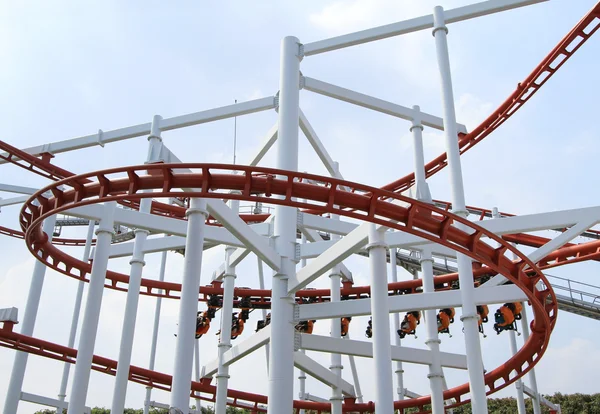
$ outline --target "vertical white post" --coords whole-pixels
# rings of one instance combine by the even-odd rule
[[[349,355],[349,362],[353,378],[353,380],[356,396],[358,403],[363,403],[363,396],[361,390],[360,383],[355,362],[354,357],[355,356]],[[350,335],[349,332],[345,338],[349,340],[350,339]]]
[[[305,400],[306,392],[306,376],[305,371],[299,370],[299,377],[298,375],[299,383],[299,400]],[[301,268],[305,267],[307,263],[306,258],[302,258],[300,262]],[[306,243],[306,237],[303,233],[301,236],[301,243],[304,244]],[[304,409],[300,409],[298,414],[306,414]],[[299,352],[305,353],[305,350],[301,349]]]
[[[150,354],[149,366],[149,370],[153,371],[155,363],[158,333],[161,310],[162,297],[158,296],[156,301],[154,321]],[[159,280],[160,282],[164,281],[166,267],[167,251],[162,252],[159,274]],[[152,387],[147,386],[143,414],[149,414],[149,403],[150,403]],[[164,293],[160,289],[159,294]]]
[[[114,216],[117,202],[107,202],[104,206],[98,228],[96,232],[97,238],[95,252],[90,277],[87,299],[80,336],[69,405],[69,411],[75,413],[84,413],[93,355],[102,300],[104,285],[108,263],[110,248],[113,232]]]
[[[261,290],[265,289],[264,280],[263,264],[260,258],[257,256],[258,265],[259,287]],[[265,346],[266,362],[267,370],[267,374],[268,376],[269,366],[269,357],[270,345],[268,342]],[[266,321],[267,311],[266,309],[262,309],[262,315],[263,321]]]
[[[196,339],[195,342],[194,366],[194,380],[196,381],[200,381],[200,364],[199,339]],[[201,400],[198,398],[196,398],[196,412],[197,414],[201,414],[202,413],[201,406]]]
[[[395,372],[397,380],[397,392],[399,401],[405,398],[404,392],[403,375],[404,372],[403,366],[401,361],[395,361]],[[390,248],[390,255],[391,277],[392,282],[398,282],[396,257],[397,257],[397,248]],[[393,316],[394,333],[396,333],[400,328],[400,317],[399,313],[394,313]],[[395,341],[395,346],[401,346],[401,340],[398,334],[394,334]]]
[[[440,341],[438,333],[436,312],[434,308],[424,311],[427,331],[427,338],[425,342],[432,352],[432,363],[429,367],[429,372],[428,377],[430,381],[431,396],[432,414],[444,414],[443,388],[444,376],[441,365],[440,352]],[[415,116],[412,121],[412,125],[410,129],[413,135],[413,144],[416,186],[417,186],[416,197],[420,201],[431,202],[431,195],[426,180],[424,164],[424,156],[422,136],[423,126],[421,123],[420,110],[419,106],[412,106],[415,112]],[[427,249],[423,249],[420,261],[422,272],[424,293],[430,293],[435,292],[433,276],[433,261],[431,250]]]
[[[130,263],[129,283],[123,320],[120,348],[111,409],[112,413],[118,413],[124,410],[131,360],[138,304],[142,273],[145,265],[143,248],[150,231],[143,229],[136,229],[132,257]],[[151,132],[148,138],[149,144],[147,163],[157,162],[159,152],[152,149],[160,147],[161,141],[159,124],[162,117],[155,115],[151,127]],[[150,214],[152,198],[145,198],[140,201],[139,213]]]
[[[518,414],[526,414],[526,409],[524,395],[523,384],[520,378],[515,382],[515,386],[517,397],[517,402]],[[508,331],[509,337],[509,342],[511,353],[513,356],[517,353],[517,349],[516,334],[512,329]],[[492,218],[496,219],[501,218],[500,214],[497,207],[492,207]],[[513,254],[513,259],[517,256]]]
[[[277,251],[282,256],[281,267],[273,276],[272,289],[272,303],[271,322],[272,328],[268,396],[268,414],[292,413],[293,409],[293,369],[294,335],[293,312],[294,298],[288,294],[288,278],[295,274],[296,262],[295,258],[297,209],[285,206],[276,206],[274,234]],[[299,91],[300,42],[296,37],[284,37],[281,47],[281,64],[279,96],[279,121],[277,161],[277,168],[286,170],[297,171],[298,167]]]
[[[215,414],[226,414],[227,402],[227,393],[229,374],[229,366],[224,364],[224,355],[231,347],[232,320],[234,291],[236,275],[235,272],[235,267],[231,265],[231,255],[237,250],[233,247],[227,246],[225,250],[226,252],[226,266],[223,281],[223,306],[221,312],[221,320],[220,335],[218,347],[218,371],[216,375],[217,382],[216,387]],[[237,215],[239,212],[239,201],[231,200],[231,208]]]
[[[528,374],[530,382],[531,388],[535,394],[535,398],[532,398],[532,402],[534,414],[541,414],[541,411],[539,395],[536,376],[534,369],[531,369]],[[529,326],[527,313],[525,304],[523,303],[523,309],[521,313],[522,317],[521,322],[523,339],[526,343],[529,338],[530,333],[529,332],[530,327]]]
[[[76,334],[79,318],[85,282],[79,280],[73,312],[68,344],[68,348],[73,348],[75,341]],[[65,401],[66,395],[66,391],[71,364],[66,362],[64,365],[60,388],[58,396],[59,401]],[[95,221],[93,220],[88,223],[88,230],[82,260],[86,262],[89,260],[91,245],[94,233]],[[58,408],[56,413],[62,414],[62,409]]]
[[[523,391],[523,385],[521,379],[518,379],[515,383],[517,394],[517,398],[518,414],[526,414],[526,409]],[[512,355],[515,355],[517,352],[517,347],[516,336],[515,331],[509,329],[508,334],[509,332],[510,347]]]
[[[28,336],[32,336],[37,316],[42,289],[43,287],[46,265],[36,259],[27,301],[21,327],[20,333]],[[6,397],[3,414],[16,414],[20,399],[24,376],[28,358],[28,352],[16,352]],[[44,220],[43,227],[43,231],[47,236],[49,241],[51,241],[56,220],[56,214]]]
[[[343,368],[341,354],[332,353],[330,370],[337,377],[338,385],[332,388],[332,394],[330,399],[331,403],[331,414],[342,414],[342,406],[343,398],[341,388],[341,373]],[[331,271],[330,276],[330,285],[331,293],[330,298],[331,302],[337,302],[341,301],[341,279],[340,266],[336,265]],[[331,318],[331,338],[341,338],[341,323],[339,318]],[[331,234],[331,240],[335,240],[341,237],[337,235]],[[332,214],[331,218],[335,220],[339,220],[339,215]]]
[[[375,399],[375,407],[377,414],[393,414],[393,380],[391,368],[391,343],[389,323],[389,312],[388,299],[386,245],[384,239],[383,230],[377,230],[376,224],[370,224],[369,243],[366,248],[369,254],[369,261],[371,277],[371,310],[373,322],[373,358],[375,369],[375,376],[374,380],[376,392]]]
[[[206,200],[197,198],[190,198],[190,208],[185,212],[188,218],[182,288],[179,313],[177,338],[176,343],[173,380],[171,391],[171,407],[178,409],[185,413],[189,411],[190,394],[195,336],[195,330],[197,314],[202,260],[203,254],[205,221],[208,216],[206,208]]]
[[[433,35],[435,39],[438,65],[441,79],[444,123],[444,129],[452,195],[453,212],[465,218],[468,214],[466,209],[457,131],[447,38],[447,29],[445,25],[443,8],[437,5],[434,9],[434,24]],[[461,317],[464,328],[464,337],[467,360],[472,407],[474,414],[488,414],[481,348],[478,329],[478,317],[474,300],[474,291],[472,265],[469,257],[459,253],[457,259],[463,313]],[[456,225],[459,229],[464,227]]]
[[[443,383],[444,377],[441,365],[440,352],[440,341],[438,334],[436,311],[432,309],[425,310],[427,332],[428,336],[425,342],[432,352],[432,363],[429,367],[429,372],[428,377],[430,381],[432,410],[433,414],[444,414]],[[430,249],[423,249],[420,261],[422,269],[423,283],[423,293],[429,293],[434,292],[433,269],[433,261]]]

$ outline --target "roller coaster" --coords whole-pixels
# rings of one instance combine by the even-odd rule
[[[490,135],[527,103],[600,28],[600,3],[587,13],[497,109],[471,132],[456,122],[447,43],[448,25],[541,2],[534,0],[493,0],[449,10],[435,7],[434,14],[306,44],[291,36],[282,40],[279,91],[276,95],[171,118],[154,117],[151,122],[25,149],[0,141],[0,163],[16,165],[50,182],[41,189],[0,183],[0,190],[26,195],[2,201],[2,205],[22,204],[17,226],[0,228],[1,235],[22,239],[37,261],[23,321],[14,308],[0,310],[0,345],[17,351],[3,413],[16,414],[20,399],[32,401],[83,414],[92,370],[116,376],[112,412],[123,412],[128,381],[148,386],[146,413],[152,388],[170,392],[172,412],[189,413],[190,400],[215,402],[216,413],[224,413],[227,405],[273,414],[311,411],[319,413],[391,413],[411,408],[440,414],[471,401],[474,413],[487,413],[486,397],[517,382],[523,400],[522,377],[531,372],[546,352],[559,310],[600,320],[600,297],[593,286],[545,274],[548,269],[580,262],[600,260],[600,207],[519,216],[465,204],[460,156]],[[302,75],[299,64],[311,56],[421,30],[433,30],[442,87],[443,117],[439,117]],[[299,105],[299,94],[302,89],[410,121],[415,153],[415,172],[380,188],[345,180]],[[279,117],[259,154],[247,165],[180,162],[161,139],[167,131],[274,109]],[[67,346],[32,337],[46,268],[89,285],[78,346],[73,332]],[[154,371],[154,355],[147,368],[130,365],[139,295],[180,301],[172,374]],[[134,138],[148,136],[148,159],[142,164],[76,174],[57,165],[57,154]],[[28,353],[75,365],[68,404],[64,376],[60,400],[22,393]],[[93,354],[104,288],[127,293],[118,361]],[[228,387],[229,365],[268,345],[268,396]],[[431,396],[412,395],[400,386],[399,397],[394,399],[392,361],[427,365]],[[511,335],[512,357],[498,367],[484,371],[479,338],[489,323],[499,335]],[[374,401],[363,401],[355,371],[352,384],[341,377],[341,355],[349,355],[354,372],[354,356],[373,358],[375,391]],[[297,172],[299,129],[306,136],[332,176]],[[301,399],[293,399],[294,366],[332,389],[331,399],[308,398],[302,382]],[[202,347],[203,335],[219,331],[219,357],[193,373],[194,350]],[[258,257],[260,288],[235,287],[236,266],[250,255]],[[422,131],[427,127],[443,131],[447,150],[429,163],[424,163]],[[448,166],[453,201],[433,200],[426,180]],[[371,284],[357,287],[344,261],[354,254],[368,259]],[[209,282],[202,266],[203,250],[225,245],[226,260]],[[185,257],[181,284],[164,281],[166,251],[178,251]],[[164,252],[160,279],[142,278],[145,254]],[[465,355],[440,351],[440,334],[464,335]],[[349,339],[348,328],[358,316],[371,316],[363,340]],[[448,388],[444,376],[444,367],[467,370],[468,382]],[[131,257],[129,275],[108,269],[110,258]],[[401,339],[418,333],[426,338],[427,351],[402,345]],[[66,226],[88,226],[87,238],[60,237]],[[528,391],[538,412],[541,402],[557,413],[560,409],[542,398],[534,383]],[[261,158],[276,143],[277,168],[260,167]],[[325,368],[304,351],[331,353],[331,367]],[[331,336],[315,334],[313,324],[331,320]],[[273,270],[272,289],[264,288],[262,265]],[[323,274],[330,278],[330,289],[310,287]],[[397,280],[397,265],[416,275],[415,279]],[[246,323],[255,309],[263,313],[254,330]],[[517,350],[515,335],[520,320],[525,343]],[[85,251],[80,259],[64,247],[79,247]],[[531,233],[542,230],[553,231],[552,239]],[[218,329],[211,323],[218,311],[222,316]],[[242,214],[239,203],[256,208]],[[155,354],[158,318],[152,338]],[[83,286],[75,302],[81,305]],[[461,308],[460,324],[454,311]],[[395,371],[401,385],[402,370]]]

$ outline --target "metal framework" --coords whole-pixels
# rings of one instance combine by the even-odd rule
[[[156,115],[152,122],[20,150],[0,140],[0,163],[13,163],[52,181],[42,189],[0,183],[0,191],[26,195],[0,201],[0,206],[22,204],[18,228],[0,228],[3,235],[24,239],[36,262],[28,300],[18,332],[13,329],[18,320],[16,308],[0,309],[0,345],[17,350],[3,413],[15,414],[20,400],[84,413],[91,369],[115,376],[111,412],[123,412],[129,380],[147,386],[145,410],[154,405],[190,413],[190,399],[215,402],[217,414],[224,414],[227,405],[273,414],[312,411],[390,414],[414,406],[437,414],[470,401],[475,414],[487,413],[486,396],[515,383],[520,414],[524,414],[524,393],[533,399],[536,414],[543,403],[556,413],[561,409],[539,395],[533,367],[544,354],[560,308],[597,318],[600,309],[586,302],[585,293],[560,285],[571,297],[557,295],[542,270],[584,260],[600,260],[600,232],[592,227],[600,222],[600,207],[520,216],[469,206],[465,204],[460,155],[490,134],[526,103],[600,27],[600,4],[594,7],[492,114],[470,133],[456,120],[447,41],[448,24],[537,3],[544,0],[493,0],[445,11],[437,6],[431,15],[306,44],[291,36],[282,40],[279,91],[278,95],[166,119]],[[301,75],[302,58],[424,29],[432,29],[441,83],[443,115],[438,116]],[[381,188],[346,181],[299,105],[301,89],[409,121],[413,136],[414,172]],[[266,110],[278,110],[278,122],[266,133],[263,146],[248,165],[184,164],[162,143],[163,132]],[[70,335],[66,346],[32,337],[47,267],[79,281]],[[149,136],[148,156],[144,165],[103,170],[76,175],[52,163],[52,156],[93,146],[100,146],[140,136]],[[512,357],[500,366],[484,371],[480,342],[481,305],[523,304],[520,317],[525,340],[520,349],[513,330],[508,329]],[[127,292],[118,361],[93,354],[104,288]],[[22,392],[28,354],[39,355],[65,362],[58,399]],[[229,366],[263,348],[267,351],[269,395],[228,388]],[[162,299],[179,300],[179,319],[172,373],[154,371]],[[140,294],[157,298],[149,367],[131,366],[131,352]],[[200,363],[201,340],[194,339],[199,301],[222,310],[218,358]],[[437,310],[461,309],[465,354],[441,352]],[[233,309],[262,309],[266,327],[231,345]],[[403,345],[400,312],[424,312],[426,350]],[[298,146],[301,129],[331,177],[298,172]],[[427,365],[431,396],[421,396],[405,388],[403,364]],[[340,326],[339,317],[372,316],[372,341],[350,339]],[[424,160],[422,130],[427,127],[444,131],[446,152],[427,164]],[[236,266],[251,256],[257,256],[259,288],[236,288]],[[448,166],[452,202],[433,201],[426,179]],[[375,395],[363,397],[355,362],[354,357],[373,358]],[[367,255],[371,285],[357,287],[344,260],[353,255]],[[182,283],[165,282],[166,251],[179,251],[185,255]],[[202,268],[203,251],[218,244],[227,247],[224,265],[212,272]],[[162,253],[159,279],[144,278],[145,254]],[[55,226],[89,225],[86,239],[59,238]],[[328,400],[307,392],[305,381],[307,374],[332,389]],[[274,213],[240,214],[240,201],[275,205]],[[468,383],[447,387],[444,369],[467,370]],[[309,321],[331,319],[331,336],[310,334]],[[110,258],[131,257],[129,275],[109,270]],[[259,167],[260,160],[275,144],[277,168]],[[169,405],[151,400],[152,388],[171,392]],[[400,280],[397,265],[421,271],[421,277]],[[323,367],[305,351],[331,354],[331,367]],[[75,342],[84,286],[88,287],[79,342]],[[342,355],[349,358],[353,382],[342,379]],[[310,289],[312,282],[329,275],[330,289]],[[300,369],[300,399],[294,400],[294,368]],[[265,289],[263,264],[273,270],[272,289]],[[128,240],[113,237],[116,225],[129,228]],[[82,246],[81,259],[68,254],[62,246]],[[554,239],[527,234],[542,230],[555,230]],[[73,387],[66,392],[71,363],[75,365]],[[528,255],[515,246],[535,248]],[[578,236],[586,237],[585,243],[571,243]],[[412,186],[414,198],[404,195]],[[390,315],[394,322],[394,332],[390,332]],[[529,387],[522,382],[529,373]]]

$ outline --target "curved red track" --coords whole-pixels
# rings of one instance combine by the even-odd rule
[[[265,169],[237,168],[244,171],[243,183],[238,176],[206,174],[212,169],[225,168],[217,165],[204,165],[205,171],[197,176],[207,187],[198,196],[226,198],[223,193],[208,192],[218,182],[223,189],[235,188],[244,192],[241,197],[228,197],[263,201],[278,204],[273,198],[252,196],[248,188],[268,193],[286,195],[285,204],[325,211],[375,222],[427,238],[457,250],[486,265],[476,273],[501,273],[523,289],[531,299],[535,315],[530,339],[512,359],[484,377],[490,393],[506,386],[528,371],[542,355],[556,317],[556,301],[552,290],[535,291],[535,281],[543,277],[539,269],[579,261],[600,259],[600,241],[564,246],[534,265],[521,255],[520,260],[514,263],[503,255],[508,250],[519,253],[505,241],[469,222],[439,209],[381,190],[404,191],[414,185],[414,175],[409,175],[378,189],[326,178]],[[160,166],[161,176],[136,176],[140,188],[127,187],[118,179],[97,183],[87,179],[119,171],[115,170],[77,176],[50,163],[50,156],[37,158],[0,141],[0,148],[9,154],[1,158],[52,180],[66,179],[60,183],[86,189],[84,194],[77,190],[61,191],[55,189],[53,199],[47,200],[39,194],[34,198],[43,202],[40,209],[29,203],[22,209],[21,224],[26,233],[0,227],[0,234],[16,237],[26,237],[30,250],[41,253],[42,259],[51,267],[70,276],[85,280],[91,266],[68,256],[48,242],[40,226],[44,217],[74,206],[86,204],[87,192],[104,195],[104,200],[114,199],[126,204],[136,203],[143,194],[136,194],[137,190],[152,187],[158,183],[163,185],[166,195],[177,178],[183,187],[187,178],[169,174],[169,166]],[[500,107],[472,132],[458,137],[462,154],[489,135],[535,94],[546,82],[600,26],[584,31],[593,19],[600,18],[600,2],[565,37]],[[0,345],[71,362],[76,355],[75,350],[14,333],[8,325],[0,330]],[[132,366],[130,380],[165,389],[170,386],[171,377]],[[165,297],[177,297],[178,285],[144,280],[141,293],[155,295],[159,289],[165,289]],[[267,397],[230,390],[229,395],[237,406],[238,399],[263,404]],[[153,213],[182,217],[184,209],[153,202]],[[504,239],[533,246],[544,244],[546,239],[525,235],[508,235]],[[396,293],[413,293],[420,284],[419,280],[390,284],[390,289]],[[94,368],[114,375],[117,362],[94,356]],[[443,154],[426,165],[427,178],[448,165]],[[444,399],[455,398],[459,404],[466,402],[460,398],[468,391],[468,383],[445,392]],[[109,272],[110,287],[126,291],[127,276]],[[429,402],[428,397],[395,402],[395,408],[422,407]],[[343,411],[373,412],[373,404],[356,404],[347,399]],[[270,291],[236,289],[236,295],[259,297],[267,303]],[[330,405],[295,401],[294,407],[327,411]],[[457,221],[476,229],[473,236],[462,234],[450,224]],[[368,287],[345,287],[343,294],[351,296],[369,292]],[[325,188],[292,181],[309,177],[328,184]],[[206,383],[193,383],[193,390],[213,394],[215,388]],[[325,204],[318,206],[290,201],[292,195]],[[495,249],[480,241],[482,235],[497,241],[503,247]],[[406,209],[387,203],[386,199],[400,199],[412,206]],[[299,296],[328,296],[328,290],[300,292]],[[80,245],[84,240],[56,239],[55,244]],[[201,296],[220,292],[219,287],[207,287],[200,290]],[[345,194],[336,188],[341,185],[351,185],[357,193]],[[457,275],[445,275],[437,278],[436,282],[450,283]],[[282,183],[268,174],[281,174],[292,178]],[[268,176],[252,177],[252,171],[260,171]],[[132,167],[129,171],[147,170],[148,166]],[[395,225],[381,217],[400,222]],[[341,209],[333,209],[333,199]],[[518,375],[509,378],[513,369]]]
[[[486,374],[485,379],[489,394],[510,384],[516,377],[510,378],[511,372],[525,373],[538,361],[545,351],[557,314],[557,302],[548,282],[534,263],[516,249],[496,235],[465,219],[430,205],[387,191],[350,182],[319,176],[265,168],[210,164],[156,164],[100,171],[67,178],[38,191],[22,208],[20,221],[28,246],[36,258],[55,270],[73,277],[84,278],[90,271],[90,265],[61,252],[53,246],[41,229],[42,222],[47,217],[75,207],[108,201],[137,200],[146,197],[174,197],[184,188],[202,188],[199,192],[185,194],[191,197],[214,198],[220,199],[227,198],[314,209],[384,225],[391,228],[413,234],[453,249],[488,267],[490,271],[502,274],[526,293],[533,308],[532,335],[518,353],[505,364]],[[142,285],[147,291],[162,289],[181,290],[179,285],[143,280]],[[465,402],[463,397],[468,391],[468,383],[445,392],[445,398]],[[128,275],[106,272],[111,287],[116,287],[116,281],[126,285]],[[399,407],[420,406],[427,403],[428,397],[396,402]],[[176,173],[176,168],[189,168],[203,173]],[[241,291],[254,296],[270,293],[249,289]],[[454,223],[460,223],[468,228],[469,232],[456,229]],[[501,247],[492,247],[481,239],[490,239]],[[403,207],[386,200],[401,201],[410,207]],[[505,255],[510,252],[518,258],[515,262]],[[538,290],[540,279],[546,288]],[[137,175],[149,169],[150,175]],[[54,194],[49,198],[45,198],[44,193]],[[158,190],[146,194],[143,190]]]

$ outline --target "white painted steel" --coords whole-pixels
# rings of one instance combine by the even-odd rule
[[[259,283],[259,287],[262,291],[265,287],[264,282],[264,274],[262,262],[257,256],[257,262]],[[265,343],[265,348],[266,363],[267,371],[268,376],[269,364],[269,359],[270,347],[269,343]],[[266,320],[267,313],[267,309],[262,309],[262,320]]]
[[[387,297],[388,308],[390,313],[451,307],[462,307],[460,290],[449,290],[429,293],[422,293]],[[362,316],[370,314],[371,299],[366,298],[336,303],[329,302],[301,305],[298,310],[300,319],[326,319],[345,316]],[[527,300],[527,297],[520,288],[514,285],[506,285],[488,289],[476,289],[473,296],[475,305],[488,304],[495,304]]]
[[[152,133],[151,122],[109,131],[100,130],[98,133],[85,136],[23,149],[24,152],[34,155],[39,155],[45,153],[56,154],[96,146],[146,135]],[[267,110],[275,108],[275,97],[266,97],[258,99],[180,116],[160,120],[160,131],[166,131],[220,120]],[[0,165],[8,162],[0,159]]]
[[[156,299],[153,328],[150,352],[149,365],[149,370],[154,370],[156,354],[159,324],[161,312],[162,299],[159,295]],[[159,271],[159,280],[160,282],[164,281],[166,268],[167,255],[167,251],[162,251],[161,260]],[[146,391],[144,409],[144,414],[149,414],[149,404],[151,396],[152,387],[147,386]],[[161,289],[158,294],[162,293]]]
[[[271,326],[269,325],[264,328],[239,344],[232,347],[224,352],[223,356],[207,363],[203,368],[203,377],[207,378],[212,376],[218,372],[219,362],[221,359],[223,365],[228,366],[241,359],[249,355],[255,351],[266,345],[270,342],[271,332]]]
[[[404,373],[402,361],[395,361],[395,369],[397,389],[398,399],[403,401],[404,397],[404,388],[403,373]],[[390,264],[391,282],[398,282],[397,269],[396,257],[397,251],[396,247],[389,250],[390,256]],[[397,313],[393,313],[393,324],[394,328],[393,332],[397,332],[400,328],[400,314],[396,312]],[[397,333],[394,337],[394,342],[396,346],[401,347],[401,339]]]
[[[279,333],[271,337],[268,390],[268,414],[291,413],[293,408],[293,354],[294,350],[293,299],[288,292],[288,280],[295,277],[296,260],[295,255],[296,227],[297,209],[285,206],[276,206],[274,234],[278,254],[282,257],[280,270],[274,274],[272,285],[271,325],[273,330]],[[276,168],[294,171],[298,171],[299,87],[300,41],[292,36],[283,38],[281,45],[279,102],[279,126]]]
[[[331,403],[331,414],[342,414],[342,406],[343,398],[341,388],[339,385],[343,368],[341,354],[337,353],[331,353],[330,358],[331,364],[330,369],[333,375],[338,378],[338,382],[332,386],[332,394],[330,399]],[[330,280],[330,299],[332,303],[339,302],[341,301],[341,274],[338,266],[334,266],[331,271],[329,276]],[[337,318],[333,318],[331,321],[330,334],[332,338],[341,339],[341,321]],[[338,238],[341,236],[331,235],[332,240],[340,239]],[[333,214],[331,218],[339,220],[339,216]]]
[[[85,282],[79,280],[78,284],[72,318],[70,332],[67,347],[73,348],[75,341],[81,306]],[[60,401],[64,401],[66,397],[66,392],[71,365],[71,364],[66,361],[63,368],[63,372],[58,397]],[[88,229],[82,260],[87,262],[89,258],[95,225],[95,221],[90,221],[88,225]],[[58,413],[58,407],[56,413],[61,414],[63,412]]]
[[[279,270],[281,258],[274,249],[270,247],[269,243],[266,239],[255,232],[236,214],[223,202],[219,200],[212,199],[207,201],[208,210],[218,221],[249,249],[253,251],[265,263],[275,270]]]
[[[443,120],[438,117],[424,113],[417,114],[413,109],[393,103],[361,93],[331,84],[312,78],[304,77],[304,89],[326,96],[369,109],[406,120],[412,120],[416,117],[420,117],[423,124],[439,130],[443,130]],[[459,128],[460,132],[466,132],[466,127],[460,124]]]
[[[294,365],[312,377],[331,387],[340,387],[342,395],[351,396],[355,395],[354,387],[349,383],[315,361],[301,352],[298,351],[294,353]],[[328,402],[330,401],[326,400],[324,401]]]
[[[96,231],[96,247],[91,272],[86,305],[78,346],[78,350],[71,391],[70,404],[71,412],[83,412],[87,395],[93,355],[94,350],[101,307],[104,284],[107,270],[109,249],[113,232],[114,217],[116,209],[116,201],[103,204],[103,215]]]
[[[524,397],[523,390],[523,384],[520,378],[515,382],[515,386],[517,398],[517,402],[518,414],[526,414],[526,410]],[[514,330],[509,330],[509,342],[512,356],[516,354],[518,349],[517,350],[516,334]]]
[[[38,191],[40,189],[29,187],[20,186],[14,185],[4,184],[0,183],[0,191],[21,194],[31,195]]]
[[[227,392],[229,376],[229,367],[224,362],[224,354],[231,349],[232,318],[234,293],[236,274],[235,267],[230,260],[235,251],[235,248],[227,247],[225,251],[226,256],[225,261],[226,267],[223,279],[223,305],[221,311],[221,323],[218,350],[218,371],[216,376],[217,382],[217,389],[215,403],[215,414],[226,414],[227,404]],[[229,226],[239,228],[240,234],[244,233],[244,237],[238,237],[251,243],[255,240],[247,240],[246,237],[255,237],[249,235],[250,230],[247,226],[239,217],[239,201],[235,200],[230,201],[231,209],[218,200],[210,200],[213,201],[219,201],[218,206],[220,216],[227,221]],[[209,211],[213,211],[209,202]],[[240,224],[236,219],[243,223]],[[274,251],[274,255],[278,256]]]
[[[304,55],[309,56],[391,37],[405,34],[434,27],[434,20],[432,15],[427,15],[400,22],[369,29],[310,43],[304,45]],[[452,9],[446,12],[446,23],[453,23],[486,15],[529,5],[549,0],[491,0],[475,4]]]
[[[355,360],[353,355],[348,355],[349,362],[353,379],[354,386],[357,400],[357,402],[362,403],[363,401],[363,397],[360,385],[360,382],[356,365]],[[350,341],[350,334],[348,333],[345,339]]]
[[[536,376],[535,369],[531,369],[528,374],[529,379],[533,393],[532,402],[534,414],[541,414],[541,409],[539,396],[540,396],[538,389]],[[528,341],[530,333],[529,332],[530,327],[528,321],[527,311],[525,306],[523,306],[521,323],[523,339],[524,343]]]
[[[366,245],[368,238],[368,234],[370,223],[364,223],[358,227],[340,240],[336,241],[332,246],[305,267],[298,271],[296,277],[297,281],[289,287],[288,293],[292,294],[305,287],[334,266],[350,256],[358,250]]]
[[[203,251],[205,221],[208,216],[205,199],[191,198],[190,207],[186,213],[188,217],[188,232],[186,240],[186,254],[184,258],[184,264],[182,288],[179,310],[178,328],[175,352],[174,370],[170,405],[186,413],[189,408],[190,393],[194,347],[194,340],[200,282]]]
[[[22,335],[32,336],[37,316],[46,270],[46,266],[40,261],[36,259],[35,263],[27,300],[20,331]],[[22,389],[25,371],[29,354],[25,352],[16,352],[6,395],[3,414],[16,414]],[[46,234],[50,241],[52,240],[53,231],[56,219],[56,216],[51,216],[44,220],[42,231]]]
[[[384,241],[383,229],[378,231],[375,224],[367,223],[368,235],[369,268],[371,277],[371,306],[373,337],[373,359],[375,371],[375,406],[378,414],[393,414],[393,381],[390,363],[391,359],[389,317],[386,259],[386,245]],[[343,341],[347,344],[351,341]]]
[[[438,6],[434,8],[434,28],[433,33],[435,40],[436,52],[441,84],[444,122],[444,133],[446,144],[446,150],[450,175],[450,183],[454,213],[466,217],[468,213],[466,209],[460,155],[457,137],[456,119],[447,40],[447,29],[445,25],[446,17],[442,7]],[[464,338],[469,368],[469,380],[473,411],[477,414],[487,414],[487,403],[480,341],[478,329],[478,316],[474,299],[473,272],[470,258],[462,254],[457,254],[460,288],[463,306],[461,319],[464,327]],[[456,226],[462,229],[466,226]]]
[[[115,379],[111,412],[116,413],[122,412],[125,408],[125,402],[128,385],[130,367],[133,348],[133,343],[143,269],[145,265],[144,245],[149,234],[149,230],[137,229],[134,231],[133,254],[130,263],[129,283],[124,314],[116,375]],[[148,138],[148,152],[146,164],[158,162],[160,155],[160,148],[162,141],[160,127],[162,119],[159,115],[155,115],[152,122],[150,134]],[[139,213],[143,215],[150,216],[152,201],[151,197],[140,200]]]
[[[302,334],[300,337],[300,348],[306,350],[329,353],[338,352],[344,355],[353,355],[359,357],[373,358],[373,344],[369,342],[354,340],[349,340],[335,339],[327,336]],[[425,365],[430,365],[433,360],[431,351],[427,350],[402,346],[389,346],[391,355],[390,360]],[[445,352],[440,352],[441,366],[459,369],[467,369],[467,364],[465,355]]]

